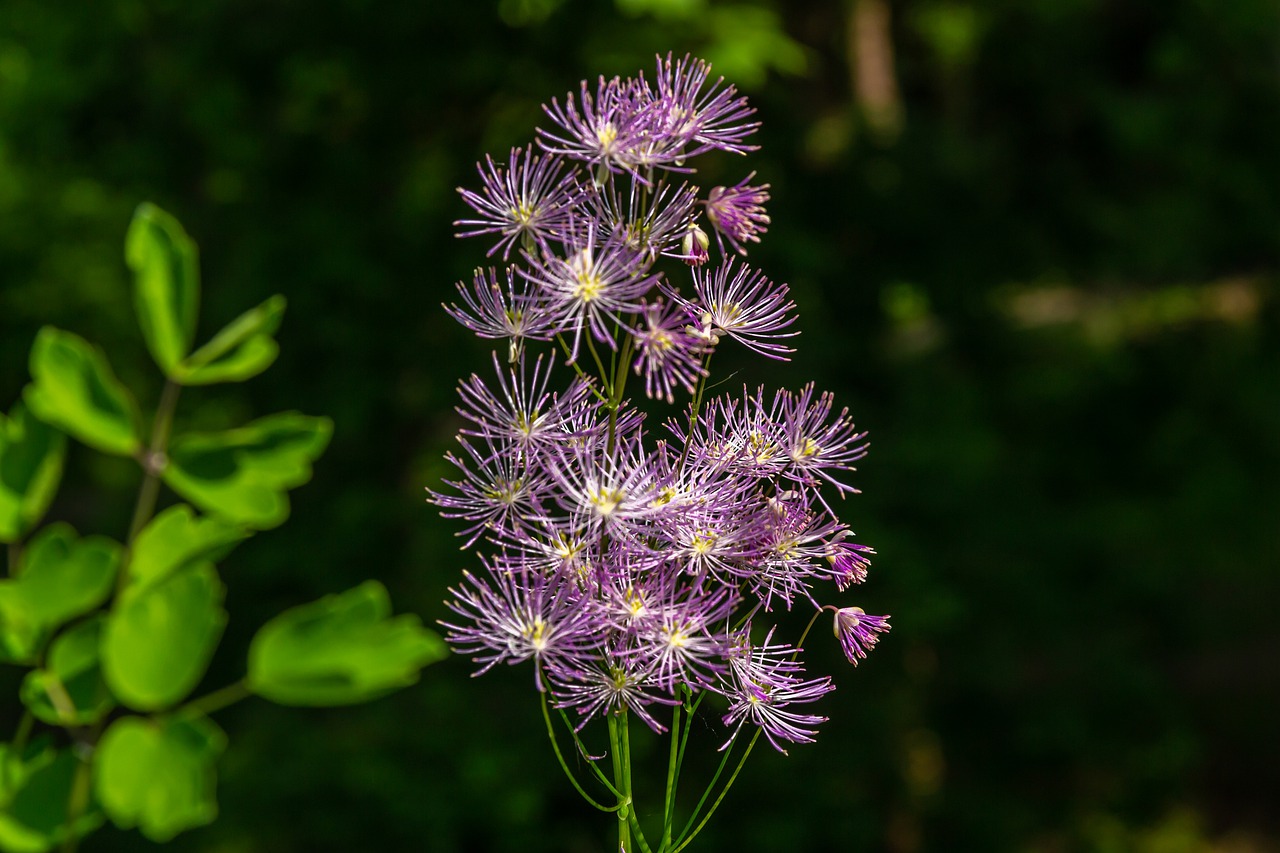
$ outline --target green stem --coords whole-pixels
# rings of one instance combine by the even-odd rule
[[[750,754],[760,734],[761,729],[757,729],[733,773],[708,811],[694,830],[686,836],[689,827],[708,794],[704,794],[702,800],[682,833],[678,845],[669,852],[676,853],[688,846],[704,827],[725,797],[732,786]],[[724,759],[707,791],[709,793],[724,766]],[[725,760],[729,757],[726,753]]]
[[[629,738],[629,716],[625,707],[621,713],[620,731],[622,746],[622,764],[625,783],[625,793],[628,801],[632,802],[631,754]],[[639,823],[637,811],[632,803],[627,809],[629,826],[636,844],[639,848],[640,853],[651,853],[650,847],[644,835]]]
[[[624,729],[626,725],[626,709],[617,713],[608,715],[607,720],[609,731],[612,763],[614,769],[615,781],[619,794],[618,827],[619,853],[631,853],[631,795],[628,763],[624,757],[624,738],[620,730],[619,722],[620,718]]]
[[[540,694],[542,711],[549,739],[556,757],[570,782],[580,795],[593,807],[603,812],[615,812],[621,810],[626,803],[620,796],[618,805],[611,807],[599,803],[586,793],[566,763],[557,742],[548,708],[546,692]]]
[[[677,704],[673,711],[673,721],[671,729],[671,739],[664,807],[664,820],[662,842],[660,849],[665,850],[670,846],[672,826],[674,818],[674,803],[678,773],[677,767],[681,751],[681,718],[682,704]]]
[[[76,825],[80,820],[89,804],[91,781],[91,764],[89,759],[81,758],[76,768],[69,797],[65,830],[69,833],[64,840],[61,849],[62,853],[75,853],[79,842],[80,834],[76,829]]]
[[[610,373],[606,370],[594,344],[594,340],[589,329],[585,335],[588,349],[595,363],[602,382],[608,383],[604,390],[612,400],[614,392]]]
[[[138,534],[152,516],[158,495],[161,470],[166,462],[164,455],[167,447],[173,416],[181,386],[169,379],[165,384],[153,423],[150,446],[141,460],[144,471],[144,477],[129,530],[128,544],[132,544]],[[122,566],[118,588],[123,590],[126,572]]]
[[[792,658],[793,662],[798,658],[798,655],[802,649],[804,641],[818,618],[824,613],[825,608],[819,608],[809,622],[796,645]]]
[[[13,775],[10,769],[21,764],[23,751],[24,752],[34,724],[34,717],[29,710],[24,709],[13,738],[9,746],[4,764],[0,769],[4,774],[3,779],[6,788],[13,783]]]
[[[16,541],[8,543],[7,547],[8,565],[8,573],[10,577],[16,576],[21,555],[21,545]]]
[[[208,716],[233,704],[254,695],[244,679],[242,679],[187,703],[179,708],[177,715],[186,715],[197,714]]]
[[[596,776],[615,797],[619,794],[610,779],[601,771],[596,762],[590,758],[590,754],[574,728],[566,712],[562,709],[558,709],[565,726],[574,740],[580,755],[586,759],[588,765]]]
[[[588,382],[588,386],[593,394],[602,402],[607,402],[608,398],[596,386],[595,382],[590,381],[591,378],[582,369],[579,363],[576,360],[568,363],[572,366],[579,377]],[[564,338],[563,334],[558,334],[555,339],[560,345],[567,359],[572,357],[572,351],[567,342]]]

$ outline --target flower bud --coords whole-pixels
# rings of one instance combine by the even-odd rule
[[[709,257],[709,236],[695,223],[690,226],[682,241],[682,248],[684,260],[692,266],[697,266],[706,262]]]

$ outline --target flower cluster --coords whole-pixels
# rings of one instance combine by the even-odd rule
[[[758,728],[774,746],[811,741],[822,718],[805,707],[834,688],[829,676],[809,676],[795,646],[775,641],[771,614],[797,606],[833,611],[835,636],[855,664],[888,628],[886,617],[820,603],[827,587],[843,590],[864,580],[871,552],[833,512],[829,497],[851,492],[850,476],[866,449],[865,437],[830,396],[808,385],[797,391],[755,389],[704,400],[709,364],[718,347],[740,345],[768,358],[787,359],[797,314],[787,289],[736,257],[766,229],[767,185],[715,187],[704,196],[690,181],[692,158],[715,150],[744,155],[756,124],[746,100],[697,59],[659,59],[654,78],[602,79],[544,107],[552,127],[538,130],[538,147],[515,148],[502,166],[487,158],[479,167],[480,189],[459,191],[476,216],[460,221],[460,236],[488,238],[510,267],[478,270],[446,311],[479,336],[507,343],[486,377],[474,375],[460,383],[461,451],[449,457],[459,474],[431,496],[445,515],[462,521],[466,549],[486,542],[487,554],[452,592],[447,641],[483,668],[533,661],[535,685],[561,707],[577,709],[581,722],[625,709],[662,732],[658,709],[707,691],[725,697],[730,742],[747,725]],[[642,376],[645,396],[674,402],[679,393],[692,395],[683,415],[655,426],[624,392],[630,374]],[[717,236],[721,262],[713,264],[702,217]],[[574,372],[565,384],[552,381],[561,356]],[[665,258],[676,258],[673,275],[659,268]],[[551,353],[535,354],[531,342],[545,342]]]

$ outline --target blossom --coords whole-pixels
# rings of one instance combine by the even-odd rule
[[[457,189],[465,202],[479,214],[481,218],[456,221],[454,226],[469,226],[470,230],[459,232],[458,236],[463,237],[497,234],[501,237],[488,251],[489,256],[501,250],[505,261],[516,240],[521,240],[527,251],[539,246],[545,251],[549,240],[561,235],[575,200],[576,187],[571,177],[563,174],[563,161],[556,156],[534,154],[531,148],[512,148],[507,167],[497,166],[490,157],[477,166],[483,185],[479,193],[461,187]]]
[[[524,449],[560,440],[564,437],[563,425],[570,412],[576,409],[589,393],[584,383],[574,382],[562,396],[547,390],[552,365],[540,356],[535,360],[531,375],[523,358],[504,370],[495,353],[493,360],[497,381],[497,392],[476,374],[459,384],[458,390],[462,403],[457,409],[458,413],[473,423],[473,427],[462,429],[463,434],[511,442],[517,447]]]
[[[644,324],[633,331],[636,353],[634,372],[645,377],[645,392],[648,397],[661,397],[670,402],[674,401],[673,388],[679,386],[692,393],[697,380],[707,373],[700,362],[705,349],[705,340],[687,330],[687,314],[678,304],[666,305],[660,300],[645,305],[642,312]]]
[[[633,80],[624,81],[616,77],[607,80],[601,75],[593,93],[586,81],[582,81],[577,98],[571,93],[565,96],[564,104],[553,98],[550,105],[543,104],[544,111],[558,127],[555,131],[538,128],[539,142],[545,150],[597,166],[595,181],[602,184],[609,172],[634,170],[638,164],[640,146],[647,143],[650,147],[660,141],[652,138],[649,116],[645,113],[645,106],[649,99],[643,87]]]
[[[832,573],[839,589],[843,592],[849,585],[862,583],[866,578],[870,561],[867,555],[874,554],[874,550],[868,546],[847,542],[833,542],[827,557],[832,569]]]
[[[640,300],[657,280],[657,276],[648,275],[649,264],[644,253],[633,248],[616,233],[601,241],[598,224],[592,219],[584,235],[566,246],[566,258],[551,256],[540,259],[524,274],[536,287],[537,298],[557,319],[557,330],[571,333],[574,338],[569,362],[576,361],[582,332],[587,331],[597,340],[614,346],[611,325],[617,325],[620,314],[635,314],[641,310]]]
[[[711,684],[713,676],[723,673],[726,667],[724,660],[730,648],[727,636],[712,629],[725,620],[738,602],[736,592],[728,586],[707,584],[690,586],[678,584],[674,577],[666,576],[639,586],[646,594],[644,612],[624,611],[624,616],[637,618],[628,620],[631,645],[619,654],[632,656],[651,668],[654,680],[673,695],[678,685],[698,686]]]
[[[712,344],[717,343],[721,336],[728,336],[761,355],[782,360],[794,349],[780,342],[799,333],[783,331],[795,322],[795,304],[787,298],[788,289],[785,284],[776,285],[759,272],[742,263],[735,272],[732,258],[713,270],[692,269],[692,275],[696,299],[686,300],[670,287],[664,287],[663,292],[687,307],[698,319],[696,329]]]
[[[475,675],[480,675],[500,663],[515,664],[531,659],[537,663],[539,675],[545,666],[575,670],[588,667],[603,639],[599,632],[599,621],[589,603],[573,585],[558,582],[558,578],[519,570],[506,571],[500,559],[493,562],[483,562],[489,576],[486,580],[464,571],[465,586],[448,590],[455,598],[446,605],[465,620],[464,625],[441,621],[441,625],[449,630],[444,639],[460,654],[468,655],[484,666]]]
[[[821,562],[829,550],[828,542],[844,532],[843,525],[827,513],[814,511],[805,501],[806,494],[793,492],[768,499],[764,510],[759,513],[759,544],[761,555],[748,579],[760,597],[766,611],[771,609],[774,596],[778,596],[789,609],[796,595],[804,595],[812,599],[809,583],[810,579],[826,575]]]
[[[834,689],[830,677],[810,675],[798,649],[774,639],[776,628],[763,624],[772,608],[802,599],[835,612],[835,634],[851,663],[862,659],[888,628],[888,617],[818,603],[827,581],[842,590],[865,579],[872,549],[858,543],[827,499],[856,491],[848,480],[868,446],[847,412],[810,383],[796,391],[756,389],[704,399],[710,356],[726,337],[767,358],[787,360],[797,316],[788,288],[734,257],[768,231],[769,184],[752,185],[755,174],[706,194],[667,173],[693,173],[692,158],[713,150],[742,154],[752,150],[753,108],[702,60],[666,55],[651,76],[601,78],[543,106],[550,123],[537,130],[537,145],[513,149],[505,163],[479,163],[480,188],[458,191],[476,215],[458,222],[462,236],[490,236],[489,254],[518,252],[519,262],[504,269],[477,269],[445,311],[482,339],[506,342],[505,359],[495,350],[492,374],[459,382],[460,449],[446,456],[458,473],[430,495],[444,516],[459,521],[465,549],[479,551],[480,569],[450,591],[446,642],[486,670],[532,660],[537,688],[578,715],[577,728],[603,716],[633,714],[658,733],[667,730],[656,712],[703,692],[726,698],[727,748],[747,724],[755,727],[777,748],[813,740],[823,718],[805,707]],[[646,396],[674,403],[677,389],[694,394],[691,403],[659,433],[649,431],[644,408],[633,402],[641,385]],[[684,294],[662,269],[678,259],[692,267]],[[576,376],[555,382],[553,337]],[[708,264],[712,229],[720,246],[720,265]]]
[[[765,232],[770,221],[762,205],[769,200],[769,183],[753,187],[746,184],[754,177],[753,173],[733,187],[718,186],[711,189],[704,203],[708,218],[716,230],[717,238],[722,239],[720,251],[724,252],[723,240],[727,240],[738,253],[745,255],[744,242],[760,242],[759,235]]]
[[[496,269],[476,269],[470,289],[460,281],[456,286],[464,305],[444,305],[445,312],[482,339],[509,339],[508,361],[514,363],[522,353],[524,339],[549,340],[552,336],[553,325],[548,311],[529,297],[529,286],[517,287],[514,267],[507,267],[505,288],[498,284]]]
[[[739,153],[755,150],[757,146],[743,144],[743,140],[757,130],[760,123],[743,121],[755,112],[743,97],[737,96],[735,86],[725,85],[722,77],[708,85],[711,67],[709,63],[687,55],[678,61],[670,53],[665,59],[659,58],[657,68],[658,107],[654,112],[660,116],[660,125],[664,133],[687,139],[689,146],[681,152],[687,158],[715,149]]]
[[[887,632],[890,628],[888,622],[889,616],[876,616],[867,614],[861,607],[846,607],[835,611],[833,630],[848,660],[856,665],[860,659],[865,659],[868,653],[876,644],[879,638],[879,634]]]
[[[486,439],[488,453],[476,450],[471,443],[459,438],[460,443],[471,463],[450,453],[445,456],[462,474],[462,480],[444,482],[458,491],[456,495],[431,492],[432,500],[442,508],[441,515],[450,518],[458,518],[475,523],[457,534],[468,537],[462,548],[470,548],[479,536],[496,528],[513,529],[519,528],[535,515],[537,477],[531,477],[525,456],[510,451],[510,447],[495,447],[492,439]]]
[[[667,705],[678,704],[678,700],[660,695],[649,667],[639,664],[635,661],[608,657],[570,678],[553,681],[559,707],[576,708],[581,717],[579,729],[593,718],[607,712],[624,709],[630,710],[655,732],[664,732],[668,729],[653,717],[647,706],[656,703]]]
[[[846,407],[832,417],[834,398],[829,392],[816,393],[813,383],[807,383],[798,394],[780,390],[775,398],[771,417],[782,426],[785,436],[785,447],[789,463],[782,471],[783,476],[799,484],[812,485],[816,476],[830,483],[843,493],[857,491],[835,476],[831,471],[850,472],[855,470],[852,463],[863,458],[867,452],[866,432],[857,432]]]
[[[734,727],[732,735],[719,749],[724,750],[732,743],[745,723],[749,722],[760,729],[775,749],[786,755],[782,742],[808,743],[814,740],[817,725],[826,721],[826,717],[789,710],[789,706],[814,702],[834,688],[829,677],[806,679],[802,677],[803,667],[794,657],[799,650],[784,644],[772,644],[772,628],[761,645],[752,646],[746,630],[738,637],[738,650],[730,660],[729,676],[720,687],[731,702],[729,710],[723,717],[725,724]]]
[[[549,478],[557,485],[550,497],[568,512],[578,513],[592,531],[606,529],[620,535],[630,531],[638,535],[645,519],[660,510],[654,499],[661,487],[647,461],[638,436],[621,433],[611,443],[607,436],[593,436],[571,445],[555,448],[554,462],[546,467]]]
[[[608,236],[617,235],[629,247],[647,254],[651,260],[661,254],[682,257],[679,247],[692,222],[697,196],[697,189],[686,184],[677,187],[662,181],[649,188],[633,181],[625,203],[614,187],[594,187],[586,192],[586,202],[590,205],[594,220],[608,226]]]

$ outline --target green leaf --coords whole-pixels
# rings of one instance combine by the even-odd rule
[[[125,259],[135,276],[135,306],[145,341],[154,358],[166,375],[176,379],[175,370],[192,346],[196,327],[200,291],[197,248],[176,219],[152,204],[144,203],[137,208],[126,236]]]
[[[182,831],[212,822],[217,815],[215,762],[226,747],[226,738],[221,729],[206,717],[149,720],[138,717],[124,717],[115,721],[101,738],[94,767],[95,790],[103,808],[116,826],[126,829],[137,826],[146,837],[157,842],[168,841]]]
[[[28,672],[21,685],[20,696],[23,703],[39,719],[49,724],[63,727],[92,725],[111,709],[113,704],[103,687],[99,663],[99,648],[104,618],[99,615],[74,627],[55,638],[46,659],[45,668]]]
[[[366,701],[416,682],[421,668],[448,655],[441,638],[422,627],[417,616],[403,615],[393,618],[386,590],[376,581],[368,581],[354,589],[285,611],[266,624],[256,635],[250,647],[247,682],[254,693],[281,704],[311,706],[340,705]]]
[[[30,371],[34,381],[23,391],[26,404],[34,415],[43,421],[68,433],[88,445],[105,452],[130,456],[141,448],[138,410],[133,398],[113,373],[103,353],[78,336],[52,327],[43,327],[36,337],[30,357]]]
[[[78,762],[70,751],[55,752],[47,749],[25,756],[23,761],[15,762],[5,749],[0,758],[11,775],[0,814],[0,849],[12,853],[44,853],[57,847],[70,835],[82,836],[100,827],[104,815],[90,804],[73,826],[67,827],[67,813]]]
[[[115,697],[125,705],[143,711],[167,709],[188,695],[201,679],[223,632],[227,616],[222,606],[225,590],[212,564],[202,562],[137,592],[126,592],[109,615],[102,645],[103,676]]]
[[[191,434],[175,439],[170,448],[168,463],[163,473],[164,481],[176,492],[206,512],[255,529],[268,529],[279,525],[288,518],[289,506],[285,490],[304,484],[311,476],[311,462],[324,451],[332,431],[332,422],[326,418],[311,417],[295,413],[282,413],[257,420],[241,428],[216,434]]]
[[[111,593],[122,552],[120,544],[103,537],[77,538],[74,530],[63,522],[45,527],[24,550],[15,578],[0,581],[0,655],[17,662],[32,662],[51,632],[74,617],[90,612],[105,602]]]
[[[138,535],[132,547],[128,573],[129,588],[142,588],[162,581],[173,573],[196,561],[217,561],[239,542],[251,535],[248,531],[215,517],[197,517],[191,507],[185,504],[178,504],[157,515]]]
[[[28,414],[23,405],[17,404],[8,418],[0,414],[0,542],[16,542],[43,516],[56,492],[63,468],[66,442],[63,434]]]
[[[184,385],[198,385],[246,380],[260,373],[273,363],[279,351],[278,345],[272,336],[279,327],[286,304],[284,296],[276,295],[232,321],[179,367],[178,378]]]

